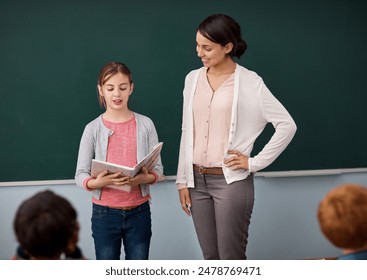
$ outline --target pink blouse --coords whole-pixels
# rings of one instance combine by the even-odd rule
[[[231,113],[232,109],[234,86],[234,74],[230,75],[214,93],[206,76],[206,71],[201,71],[193,101],[194,140],[193,163],[199,165],[209,167],[221,167],[222,165],[223,159],[228,149],[228,136],[230,132]]]

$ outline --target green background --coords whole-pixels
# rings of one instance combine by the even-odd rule
[[[367,81],[365,67],[367,63],[367,5],[365,1],[269,1],[231,1],[111,1],[49,1],[1,0],[0,5],[0,116],[1,133],[0,142],[0,181],[17,181],[73,179],[80,138],[85,125],[103,112],[98,106],[96,86],[98,71],[103,64],[113,60],[125,62],[133,72],[135,89],[130,101],[130,109],[148,116],[154,121],[160,138],[164,143],[162,157],[166,175],[176,175],[182,112],[182,92],[185,75],[191,70],[202,66],[195,52],[195,29],[202,19],[213,13],[224,13],[232,16],[239,22],[249,47],[240,64],[258,73],[273,93],[285,106],[296,121],[298,128],[295,138],[285,151],[266,171],[310,170],[367,167],[366,128]],[[273,130],[269,125],[256,143],[253,155],[266,143]]]

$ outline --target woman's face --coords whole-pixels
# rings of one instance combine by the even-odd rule
[[[230,43],[225,46],[223,46],[210,40],[205,37],[199,32],[197,32],[196,36],[196,40],[197,44],[196,49],[198,55],[201,59],[203,63],[204,66],[208,67],[208,68],[217,66],[223,62],[228,58],[228,54],[231,50],[232,43],[231,45]]]
[[[130,83],[128,76],[121,73],[116,73],[118,74],[113,75],[105,82],[103,86],[98,86],[99,94],[103,97],[105,101],[107,109],[117,110],[124,109],[128,107],[128,100],[133,90],[133,84]]]

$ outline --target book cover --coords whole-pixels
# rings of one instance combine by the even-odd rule
[[[92,162],[91,172],[91,176],[96,177],[100,173],[106,170],[110,173],[114,173],[121,172],[126,176],[133,177],[137,175],[140,171],[142,167],[146,167],[148,171],[151,171],[156,165],[158,161],[159,157],[163,144],[163,142],[160,142],[154,147],[152,151],[133,167],[129,167],[121,165],[93,159]],[[126,191],[131,191],[132,187],[128,185],[118,186],[110,185],[106,187],[108,187]]]

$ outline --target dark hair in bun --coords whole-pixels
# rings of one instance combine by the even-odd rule
[[[221,14],[215,14],[208,17],[203,21],[200,24],[197,29],[198,32],[205,37],[210,40],[223,46],[227,45],[229,43],[233,43],[233,50],[228,54],[232,57],[240,58],[245,52],[247,48],[247,44],[241,35],[241,28],[239,24],[235,20],[229,16]]]

